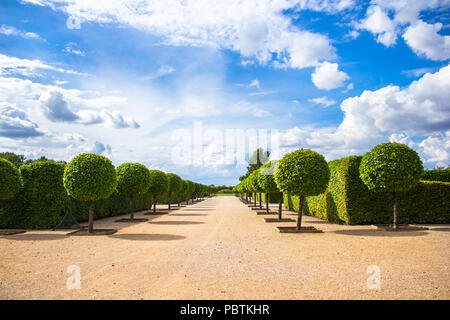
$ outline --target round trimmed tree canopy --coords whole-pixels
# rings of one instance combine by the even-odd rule
[[[87,153],[76,156],[66,167],[63,178],[64,186],[71,196],[81,201],[94,201],[107,198],[111,195],[116,188],[117,182],[117,177],[115,167],[109,159],[103,156],[91,153]]]
[[[144,165],[137,163],[125,163],[116,168],[117,176],[117,191],[124,195],[134,195],[147,193],[150,186],[151,180],[150,172]]]
[[[369,152],[363,156],[359,169],[361,179],[369,189],[378,192],[390,192],[407,190],[415,185],[419,181],[422,176],[424,171],[422,162],[417,152],[406,145],[398,143],[384,143],[376,146]]]
[[[324,156],[310,149],[300,149],[286,155],[278,162],[278,169],[275,174],[275,180],[278,187],[282,192],[300,196],[313,196],[323,193],[327,188],[330,176],[330,171]]]

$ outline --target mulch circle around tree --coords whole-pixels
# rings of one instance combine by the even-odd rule
[[[148,219],[142,218],[136,218],[132,219],[128,218],[123,218],[121,219],[115,220],[115,222],[133,223],[145,222],[149,220]]]
[[[412,231],[429,230],[429,228],[419,226],[409,225],[399,225],[399,229],[394,229],[392,225],[376,225],[377,229],[380,230],[387,231],[391,231],[395,232],[396,231]]]
[[[301,227],[300,231],[299,229],[298,231],[296,227],[280,227],[278,226],[277,228],[280,233],[321,233],[324,231],[314,228],[316,227]]]
[[[7,229],[5,230],[0,230],[0,236],[14,235],[17,234],[25,233],[26,231],[27,230],[11,229]]]
[[[92,233],[90,233],[89,234],[88,229],[82,229],[75,231],[67,234],[67,235],[78,236],[94,236],[105,235],[109,235],[113,234],[117,232],[117,230],[113,229],[94,229]]]
[[[278,215],[278,212],[272,212],[268,211],[270,212],[263,211],[259,211],[255,214],[260,215]]]
[[[283,222],[293,222],[297,221],[295,219],[285,218],[280,219],[278,218],[266,218],[264,219],[266,223]]]

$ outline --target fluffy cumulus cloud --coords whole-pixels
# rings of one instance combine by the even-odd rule
[[[395,43],[397,38],[396,25],[389,17],[387,13],[378,6],[372,6],[367,9],[366,18],[362,20],[358,27],[358,28],[367,30],[376,35],[377,35],[377,42],[383,43],[386,46],[391,46]]]
[[[388,47],[392,46],[397,42],[398,35],[402,33],[406,42],[416,54],[425,56],[426,58],[434,60],[447,60],[450,56],[450,37],[438,33],[443,27],[442,23],[429,24],[420,19],[422,12],[439,9],[444,11],[450,9],[450,0],[401,0],[397,1],[383,0],[373,0],[367,10],[366,15],[360,22],[355,24],[356,28],[369,31],[375,36],[377,41]]]
[[[334,49],[327,36],[302,29],[293,25],[289,16],[282,14],[286,10],[298,11],[308,9],[319,11],[336,12],[350,8],[355,1],[347,0],[296,1],[290,0],[269,1],[255,0],[244,1],[234,0],[217,2],[212,6],[208,0],[184,1],[180,0],[158,1],[115,0],[106,1],[62,0],[39,0],[39,5],[47,5],[56,10],[60,10],[85,22],[114,23],[139,29],[161,37],[163,43],[173,45],[210,46],[238,51],[247,62],[251,60],[264,64],[273,60],[279,67],[303,68],[316,65],[319,61],[328,60],[335,56]],[[36,0],[23,0],[35,4]]]
[[[294,128],[276,137],[281,145],[287,148],[294,147],[309,147],[317,149],[324,153],[330,159],[351,154],[359,154],[367,151],[377,143],[389,141],[397,141],[409,144],[418,150],[426,163],[441,163],[450,161],[449,143],[450,111],[450,64],[435,73],[428,73],[405,88],[391,85],[375,91],[366,90],[359,96],[345,99],[341,104],[341,108],[344,114],[344,118],[341,124],[336,128],[307,129]],[[408,137],[423,137],[427,137],[419,143],[414,142]]]
[[[29,120],[27,115],[23,110],[7,104],[2,104],[0,107],[0,136],[8,138],[29,138],[36,137],[44,135],[38,128],[37,124]]]
[[[40,98],[40,104],[42,111],[47,118],[54,122],[64,121],[62,122],[73,122],[79,119],[77,115],[71,111],[69,107],[67,102],[61,93],[57,91],[50,91],[43,94]]]
[[[338,70],[338,64],[334,63],[324,62],[315,68],[315,70],[312,76],[312,80],[315,85],[320,89],[329,90],[344,86],[346,80],[351,78],[344,72]]]
[[[416,54],[424,56],[429,59],[434,60],[445,60],[450,58],[450,36],[442,36],[438,34],[443,25],[441,23],[429,24],[419,20],[415,25],[408,27],[403,35],[403,37],[409,46],[413,49]]]

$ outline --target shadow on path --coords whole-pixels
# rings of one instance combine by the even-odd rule
[[[153,222],[148,222],[152,224],[167,225],[191,225],[200,224],[204,224],[204,222],[190,221],[157,221]]]
[[[8,236],[4,236],[4,238],[11,240],[25,241],[29,241],[42,240],[42,241],[49,240],[60,240],[66,238],[67,238],[67,236],[62,234],[43,234],[23,233],[25,234],[20,234]]]
[[[178,214],[172,214],[169,216],[207,216],[210,214],[199,214],[189,213],[185,214],[182,213]]]
[[[338,230],[333,232],[337,234],[356,236],[363,236],[384,237],[406,237],[419,236],[423,236],[427,234],[427,232],[419,231],[381,231],[374,229],[357,229],[353,230]]]
[[[166,234],[113,234],[115,235],[111,235],[108,237],[115,238],[126,240],[141,241],[162,240],[166,241],[169,240],[181,240],[186,238],[186,237],[178,235]]]

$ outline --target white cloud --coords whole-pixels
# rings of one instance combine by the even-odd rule
[[[403,32],[403,38],[416,54],[422,55],[433,60],[444,60],[449,58],[449,49],[450,43],[449,36],[442,36],[437,33],[442,27],[441,23],[429,24],[419,19],[423,11],[432,10],[440,10],[444,11],[450,8],[450,0],[399,0],[395,1],[387,0],[373,0],[367,10],[365,18],[358,23],[353,24],[358,29],[362,29],[367,30],[376,36],[377,41],[389,47],[395,44],[399,34]]]
[[[64,52],[73,54],[81,56],[85,56],[86,54],[83,50],[79,49],[77,44],[73,42],[69,42],[66,46],[62,51]]]
[[[16,28],[12,26],[2,25],[0,28],[0,34],[6,35],[8,36],[13,35],[22,37],[28,39],[40,40],[44,40],[37,34],[33,32],[28,32],[16,29]]]
[[[31,77],[32,76],[40,76],[39,70],[53,71],[75,75],[87,75],[84,73],[82,73],[68,69],[60,68],[52,66],[41,61],[37,59],[31,60],[8,56],[0,53],[0,75],[18,74]]]
[[[325,96],[322,97],[309,99],[308,101],[313,103],[316,104],[321,105],[325,107],[327,107],[336,104],[336,101]]]
[[[386,12],[382,10],[379,6],[372,6],[367,9],[366,17],[358,26],[358,28],[367,30],[374,34],[378,35],[377,38],[377,42],[380,42],[389,47],[395,44],[397,37],[396,30],[396,25],[389,17]]]
[[[243,2],[239,0],[219,1],[212,6],[208,0],[186,1],[179,0],[161,1],[140,1],[130,0],[116,1],[52,0],[39,0],[40,4],[48,5],[55,9],[80,18],[81,22],[116,23],[120,25],[132,27],[161,37],[163,44],[173,45],[208,46],[238,51],[247,63],[254,59],[262,64],[272,61],[274,53],[276,55],[275,62],[285,67],[302,68],[316,65],[320,61],[335,58],[334,50],[327,36],[301,29],[293,25],[289,16],[283,14],[284,9],[297,11],[308,9],[330,12],[337,12],[353,6],[353,1],[346,0],[334,1],[295,1],[289,0],[275,1],[251,0]],[[36,2],[28,0],[24,2]]]
[[[413,50],[416,54],[424,56],[429,59],[434,60],[445,60],[450,58],[450,36],[446,35],[442,36],[437,33],[444,26],[440,23],[428,24],[420,20],[414,25],[408,27],[403,35],[403,37],[407,43]]]
[[[301,147],[308,147],[316,149],[326,155],[328,160],[352,154],[361,154],[369,150],[378,143],[389,141],[397,141],[408,144],[418,150],[425,162],[430,164],[450,161],[449,143],[450,135],[450,77],[450,64],[435,73],[428,73],[418,80],[414,81],[407,87],[403,89],[397,86],[390,85],[375,91],[366,90],[359,96],[345,99],[341,104],[341,108],[344,114],[344,118],[341,124],[336,128],[293,128],[277,137],[285,151]],[[422,137],[426,136],[421,143],[415,143],[408,137]]]
[[[422,151],[425,156],[426,162],[432,163],[436,163],[436,165],[443,166],[447,167],[450,163],[450,129],[444,133],[436,134],[425,139],[418,146],[424,151]]]
[[[0,107],[0,137],[13,138],[13,139],[22,138],[29,138],[41,136],[44,134],[40,131],[37,124],[29,120],[28,117],[24,111],[13,106],[5,104],[1,104]]]
[[[344,82],[351,78],[347,74],[343,72],[338,70],[338,63],[333,63],[325,62],[317,66],[312,76],[312,80],[315,85],[320,89],[329,90],[340,87],[344,86]]]
[[[402,75],[403,74],[410,77],[419,77],[426,73],[434,71],[433,70],[433,68],[418,68],[414,69],[406,70],[402,71]]]

